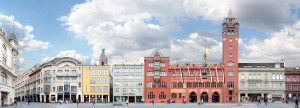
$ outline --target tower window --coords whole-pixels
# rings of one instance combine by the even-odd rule
[[[230,30],[228,30],[227,33],[227,35],[230,35]]]
[[[231,37],[229,40],[229,42],[232,42],[233,41]]]
[[[231,30],[231,31],[230,35],[234,35],[234,30]]]
[[[234,62],[230,61],[227,63],[227,66],[234,66]]]
[[[232,46],[229,46],[229,49],[232,50]]]
[[[228,74],[228,76],[234,76],[234,75],[233,71],[229,71]]]
[[[232,58],[234,56],[231,54],[229,54],[229,57]]]

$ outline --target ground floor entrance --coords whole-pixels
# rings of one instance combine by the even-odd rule
[[[220,102],[220,97],[219,93],[215,92],[214,92],[212,96],[212,101],[213,103],[217,103]]]
[[[207,102],[208,102],[208,94],[205,92],[204,91],[201,95],[200,99],[202,100],[200,101]]]
[[[191,92],[189,98],[190,96],[190,103],[194,103],[197,102],[197,94],[195,92]]]

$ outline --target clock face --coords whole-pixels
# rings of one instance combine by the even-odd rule
[[[275,64],[275,68],[280,68],[280,65],[279,64]]]

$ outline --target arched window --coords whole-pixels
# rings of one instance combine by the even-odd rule
[[[276,74],[276,80],[280,79],[279,78],[279,74]]]
[[[6,74],[2,72],[1,74],[0,81],[1,84],[6,85],[7,83],[7,78]]]
[[[230,35],[231,34],[229,29],[227,32],[227,35]]]
[[[230,34],[233,35],[234,35],[234,29],[233,31],[232,29]]]
[[[66,65],[64,66],[65,72],[69,72],[70,68],[70,66],[68,65]]]
[[[227,63],[227,66],[234,66],[234,62],[230,61]]]
[[[272,75],[272,79],[274,80],[276,78],[274,72]]]
[[[249,79],[252,79],[252,74],[249,74]]]
[[[280,74],[280,78],[282,81],[283,77],[283,74]]]
[[[253,79],[256,79],[256,74],[253,74]]]

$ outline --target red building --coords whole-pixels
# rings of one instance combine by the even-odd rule
[[[286,99],[287,99],[292,102],[296,99],[300,100],[300,68],[298,67],[291,67],[289,68],[285,68],[285,79],[286,91],[285,95],[286,93]]]
[[[159,50],[155,50],[149,57],[145,57],[144,60],[144,99],[145,97],[144,101],[147,102],[151,102],[154,100],[155,103],[161,103],[167,102],[170,96],[170,83],[168,72],[168,68],[170,61],[170,57],[166,57],[162,55],[162,54]]]
[[[239,29],[239,24],[235,18],[230,10],[222,25],[223,54],[223,60],[222,64],[206,64],[206,53],[204,53],[204,60],[203,64],[191,63],[181,63],[173,65],[169,65],[171,58],[162,56],[160,52],[157,50],[149,57],[144,57],[145,67],[145,75],[144,84],[145,90],[144,92],[145,102],[150,102],[153,100],[156,102],[165,102],[169,99],[174,101],[178,103],[184,100],[188,102],[199,102],[202,100],[205,102],[238,102],[238,51]]]
[[[181,102],[184,100],[191,103],[195,102],[199,102],[203,99],[203,102],[224,102],[223,96],[224,92],[223,93],[223,88],[225,77],[223,77],[223,70],[224,70],[222,65],[214,64],[209,65],[203,64],[204,65],[200,64],[180,63],[182,64],[176,64],[169,67],[170,76],[171,88],[171,100],[177,102],[175,103]]]

